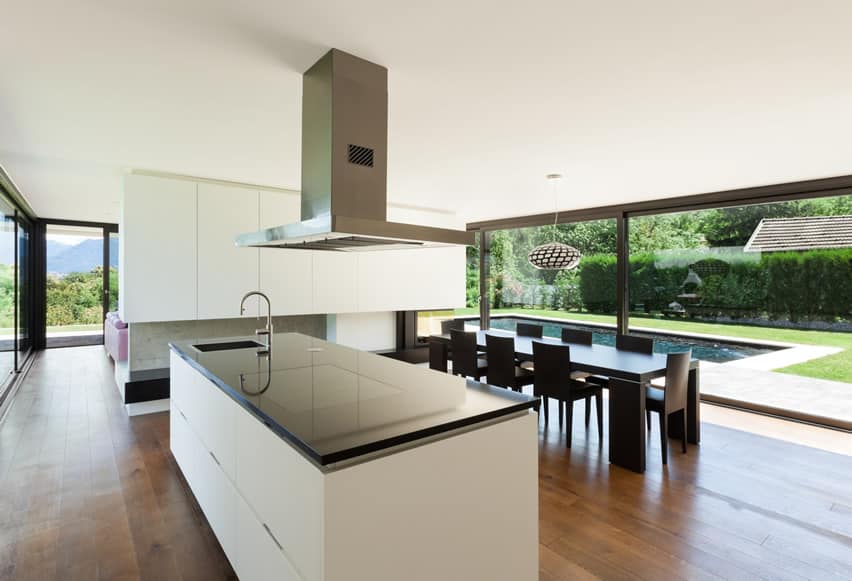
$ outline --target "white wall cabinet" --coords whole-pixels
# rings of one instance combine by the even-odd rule
[[[358,292],[356,280],[359,258],[365,253],[354,253],[327,251],[314,251],[313,256],[313,311],[317,313],[349,313],[358,311]]]
[[[273,249],[237,248],[234,243],[236,235],[300,220],[299,195],[205,181],[132,174],[126,177],[120,232],[121,316],[128,323],[229,318],[239,317],[239,302],[244,293],[257,288],[269,296],[274,315],[361,313],[399,310],[453,308],[465,305],[465,250],[457,247],[351,253]],[[255,316],[264,309],[253,297],[245,316]]]
[[[120,249],[124,259],[120,263],[121,285],[120,313],[123,320],[128,322],[184,320],[197,318],[196,222],[197,186],[195,182],[139,175],[128,175],[125,184],[126,189],[121,210]]]
[[[258,230],[258,192],[244,188],[199,182],[197,223],[198,239],[198,319],[213,319],[238,317],[240,300],[246,292],[257,288],[259,266],[258,261],[259,249],[237,247],[234,242],[237,235]],[[255,296],[247,300],[245,316],[256,316],[258,312],[258,301]]]
[[[395,310],[421,310],[455,308],[465,304],[465,249],[461,247],[436,247],[425,249],[383,251],[360,254],[357,275],[358,311],[365,312]]]

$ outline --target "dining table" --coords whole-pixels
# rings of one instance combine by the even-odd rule
[[[611,346],[597,344],[587,345],[564,342],[557,338],[520,336],[510,331],[491,329],[476,331],[478,349],[487,353],[486,335],[490,334],[505,337],[514,337],[515,357],[521,361],[533,361],[533,341],[570,346],[570,369],[609,378],[608,416],[609,461],[613,464],[641,473],[646,469],[646,418],[645,395],[646,387],[652,380],[665,377],[667,357],[664,353],[645,354],[616,349]],[[700,412],[699,361],[692,357],[689,368],[686,412],[687,420],[687,442],[694,444],[700,444]],[[430,367],[446,370],[450,341],[450,334],[436,334],[429,337]],[[682,422],[669,422],[668,437],[682,439]]]

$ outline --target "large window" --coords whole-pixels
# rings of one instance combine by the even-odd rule
[[[475,309],[469,304],[468,313],[488,317],[488,327],[513,330],[521,319],[537,319],[545,335],[558,336],[563,326],[583,327],[594,332],[594,343],[613,345],[616,328],[654,338],[657,353],[690,350],[702,362],[701,397],[830,425],[849,426],[852,395],[852,195],[813,196],[808,192],[837,189],[837,179],[801,184],[801,198],[769,203],[775,187],[692,197],[680,208],[667,200],[594,210],[597,216],[613,216],[609,219],[506,229],[507,220],[477,224],[488,243],[487,262],[479,268],[487,284],[487,308]],[[553,240],[576,247],[583,255],[576,270],[534,270],[526,256],[533,247]],[[776,188],[787,198],[797,183]],[[730,200],[747,200],[751,196],[760,203],[731,205]],[[521,224],[544,218],[536,216],[518,219]],[[617,232],[617,224],[623,224],[624,239]]]
[[[704,359],[724,363],[752,358],[754,353],[723,338],[739,339],[749,343],[785,342],[816,347],[789,351],[786,358],[779,357],[737,362],[737,369],[776,371],[819,379],[852,383],[852,199],[852,195],[825,198],[721,208],[630,218],[629,290],[630,326],[633,332],[658,333],[665,330],[714,337],[729,352],[714,359],[702,352]],[[738,383],[732,371],[729,386]],[[751,375],[740,371],[739,377]]]
[[[616,220],[607,219],[545,226],[492,231],[488,234],[489,248],[488,260],[489,304],[493,327],[506,326],[499,315],[511,314],[530,315],[604,326],[614,326],[616,321]],[[539,270],[528,261],[528,254],[535,246],[556,241],[575,247],[581,254],[579,266],[572,270]]]

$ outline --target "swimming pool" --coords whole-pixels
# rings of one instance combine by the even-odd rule
[[[654,341],[654,351],[660,353],[683,352],[691,347],[695,358],[706,361],[721,363],[756,356],[774,351],[778,348],[767,346],[753,346],[734,343],[718,342],[664,334],[637,332],[636,335],[651,337]],[[518,321],[530,322],[542,325],[544,336],[560,338],[562,328],[568,328],[585,330],[593,332],[593,343],[610,346],[615,346],[615,330],[611,329],[572,323],[559,323],[547,320],[507,317],[492,317],[491,327],[497,329],[515,331]],[[478,325],[478,318],[466,322]]]

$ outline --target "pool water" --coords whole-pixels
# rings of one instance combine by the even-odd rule
[[[761,347],[703,340],[662,334],[640,333],[634,334],[654,338],[654,351],[658,353],[666,353],[681,352],[691,348],[695,358],[706,361],[721,363],[755,356],[772,352],[777,348],[767,346]],[[490,319],[492,328],[510,331],[515,331],[518,321],[530,322],[542,325],[544,336],[557,338],[561,337],[561,328],[567,328],[578,329],[593,332],[593,343],[610,346],[615,346],[615,331],[608,329],[571,323],[557,323],[546,321],[503,317]],[[478,319],[469,321],[474,324],[479,324]]]

